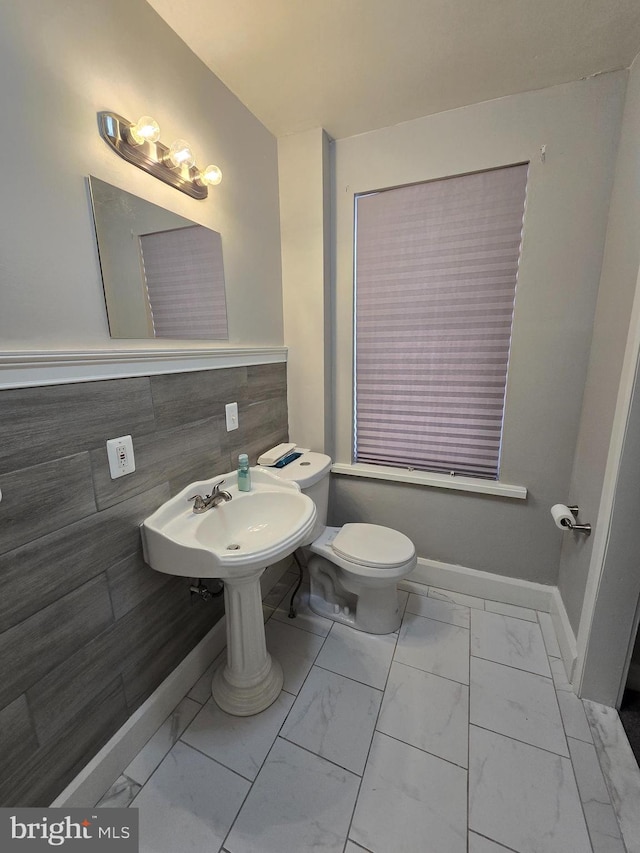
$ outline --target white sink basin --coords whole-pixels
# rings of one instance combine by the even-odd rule
[[[297,484],[281,480],[269,470],[251,468],[252,490],[248,492],[238,491],[236,472],[192,484],[168,501],[142,523],[142,530],[146,560],[154,569],[169,574],[203,578],[229,578],[262,569],[292,553],[308,536],[315,524],[316,512],[313,501],[301,493]],[[210,492],[212,483],[225,479],[224,488],[233,498],[199,514],[194,513],[188,498],[197,493],[204,495]]]
[[[300,545],[308,542],[316,522],[316,506],[309,497],[302,494],[298,485],[281,479],[269,469],[251,468],[252,488],[250,492],[239,492],[236,472],[192,484],[164,504],[141,524],[145,560],[159,572],[196,578],[223,578],[227,642],[227,663],[216,670],[212,685],[212,695],[219,706],[228,713],[243,716],[259,713],[274,702],[283,687],[283,673],[280,664],[270,656],[266,648],[260,582],[260,576],[265,568],[291,554]],[[223,489],[231,494],[231,499],[201,513],[194,513],[189,497],[198,494],[204,496],[210,493],[212,484],[225,480]]]

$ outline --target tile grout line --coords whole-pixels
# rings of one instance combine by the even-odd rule
[[[371,751],[377,728],[391,669],[393,663],[399,640],[400,632],[406,611],[406,603],[396,637],[393,653],[390,662],[382,693],[382,697],[374,725],[371,739],[365,760],[364,767],[356,795],[347,831],[345,842],[345,849],[350,839],[353,821],[359,798]]]
[[[466,630],[470,630],[470,627],[465,625],[458,625],[457,623],[453,622],[440,618],[436,616],[425,616],[420,613],[416,613],[408,609],[408,607],[404,611],[403,617],[408,614],[415,616],[419,616],[422,618],[426,618],[439,622],[443,624],[447,624],[466,629]],[[469,610],[472,609],[468,607],[465,609]],[[440,600],[438,599],[431,599],[434,600]],[[462,606],[461,604],[456,606]]]
[[[185,695],[154,733],[127,766],[126,770],[139,756],[150,743],[167,721],[171,720],[171,727],[170,738],[172,738],[172,743],[164,753],[162,757],[145,782],[141,783],[134,779],[133,781],[142,786],[148,781],[150,777],[155,772],[171,750],[190,726],[193,721],[199,714],[205,705]],[[190,721],[186,723],[178,736],[174,737],[172,734],[175,723],[173,718],[176,714],[177,709],[184,701],[190,701],[199,706],[198,709]]]
[[[331,623],[326,634],[321,634],[308,628],[302,627],[295,625],[295,617],[290,620],[287,616],[287,620],[275,618],[275,614],[281,609],[283,603],[295,586],[295,584],[292,584],[283,597],[277,606],[273,608],[273,613],[269,615],[269,619],[273,618],[282,624],[292,624],[296,627],[300,627],[300,629],[324,638],[328,636],[335,621],[316,613],[309,607],[312,615],[325,620]],[[303,582],[297,594],[300,594],[305,583]]]
[[[618,816],[611,800],[611,796],[605,775],[600,765],[598,751],[595,747],[594,743],[589,743],[576,738],[572,738],[580,743],[586,743],[594,748],[594,750],[600,771],[602,775],[605,788],[609,801],[609,805],[613,813],[619,833],[619,839],[623,846],[624,851],[627,851],[627,846],[620,827]],[[592,849],[595,853],[595,843],[592,837],[591,829],[584,809],[586,804],[582,797],[578,783],[576,771],[572,761],[572,765],[580,802],[582,807],[586,826]],[[567,736],[567,740],[572,739]]]
[[[507,846],[498,841],[475,830],[473,830],[474,834],[478,835],[479,837],[484,838],[489,841],[503,848],[510,853],[520,853],[513,848]]]
[[[594,853],[593,841],[591,832],[587,818],[582,797],[578,783],[576,771],[569,746],[569,736],[567,732],[564,718],[558,696],[558,689],[553,681],[554,694],[562,726],[564,736],[569,756],[572,774],[576,788],[579,803],[591,849],[591,853]],[[544,631],[543,633],[541,624],[540,629],[543,635],[543,640],[546,651],[547,647],[544,637]],[[547,650],[547,659],[550,657]]]
[[[551,655],[548,643],[545,634],[545,630],[540,619],[540,614],[546,615],[550,617],[550,613],[546,613],[543,611],[536,611],[537,619],[537,624],[539,625],[542,636],[544,646],[547,657],[559,657],[562,659],[561,651],[559,645],[556,633],[555,632],[555,628],[552,622],[551,626],[556,645],[561,655]]]
[[[556,686],[553,677],[553,671],[549,662],[549,653],[542,626],[538,618],[538,612],[534,611],[537,617],[535,623],[530,620],[521,620],[538,626],[543,642],[546,660],[549,666],[550,676],[544,675],[483,657],[475,654],[470,650],[470,658],[474,658],[481,660],[486,660],[497,665],[543,678],[550,682],[553,688],[554,697],[562,728],[567,755],[565,756],[543,747],[528,743],[500,732],[496,732],[483,726],[473,723],[475,727],[509,739],[535,749],[539,749],[557,758],[566,758],[570,764],[578,795],[578,799],[585,826],[591,847],[590,853],[594,853],[583,804],[580,795],[570,750],[568,744],[568,737],[558,699]],[[470,711],[471,689],[471,671],[470,673],[469,696],[469,773],[468,777],[469,793],[468,806],[470,810],[470,770],[471,760],[470,737],[472,725]],[[468,825],[468,836],[472,830]],[[495,614],[505,616],[507,614]],[[511,616],[510,618],[519,618]]]
[[[552,675],[545,675],[541,673],[519,667],[499,661],[494,660],[472,652],[471,651],[470,656],[478,659],[483,660],[518,671],[545,678],[553,684],[553,679]]]
[[[442,593],[444,595],[462,595],[468,598],[473,598],[478,601],[482,602],[482,606],[465,605],[455,601],[453,598],[441,598],[437,595],[428,595],[428,597],[449,601],[452,603],[471,608],[469,609],[485,610],[485,599],[483,599],[478,596],[472,596],[465,593],[461,593],[451,590],[445,590],[439,587],[434,587],[429,584],[428,589],[431,591]]]
[[[523,669],[510,664],[484,657],[480,655],[470,652],[470,658],[475,658],[479,660],[483,660],[509,669],[538,677],[543,678],[550,682],[556,690],[552,675],[548,676],[541,673]]]
[[[231,824],[222,844],[222,848],[224,848],[241,812],[248,798],[252,791],[254,785],[263,769],[274,746],[280,736],[282,730],[295,703],[294,700],[283,721],[256,774],[255,779],[251,783],[246,795]],[[327,638],[331,632],[333,625],[327,635],[321,639],[323,640],[299,689],[295,696],[297,698],[302,690],[319,654],[322,649]]]
[[[296,624],[296,620],[297,616],[292,618],[282,619],[277,618],[275,614],[279,609],[278,607],[267,621],[273,619],[280,624],[290,625],[306,632],[325,639],[328,635],[331,629],[331,626],[328,630],[326,634],[319,633],[301,625],[303,624]],[[322,619],[327,617],[318,617]]]
[[[182,735],[191,723],[187,724],[181,735],[176,738],[168,749],[164,753],[162,757],[144,782],[140,783],[135,779],[127,775],[125,771],[139,756],[167,721],[172,718],[175,713],[177,708],[186,698],[200,706],[194,717],[198,715],[204,706],[196,700],[190,699],[186,693],[172,711],[162,722],[136,754],[122,771],[118,777],[107,790],[98,801],[99,802],[104,798],[113,785],[122,777],[140,786],[140,790],[134,795],[126,806],[121,807],[128,808],[136,797],[141,793],[143,789],[158,769],[177,742],[181,740]],[[190,689],[194,689],[196,681]]]
[[[575,783],[581,810],[590,845],[591,845],[591,853],[594,851],[594,843],[591,831],[585,810],[585,804],[583,801],[578,783],[576,771],[570,751],[569,750],[571,766],[573,777]],[[568,741],[568,737],[565,730],[565,736]]]
[[[275,605],[266,604],[265,606],[272,608],[275,612],[282,604],[282,603],[288,595],[294,588],[297,582],[297,581],[290,583],[287,589],[282,596]],[[272,590],[269,592],[262,601],[263,606],[266,600],[271,594]]]
[[[238,771],[230,767],[219,760],[206,753],[199,748],[179,738],[177,742],[178,742],[204,757],[209,759],[219,766],[233,773],[240,778],[252,785],[254,780],[253,781]]]
[[[594,745],[593,741],[588,741],[583,738],[579,737],[575,735],[566,735],[567,736],[565,737],[570,737],[575,740],[588,745],[594,746]],[[565,729],[565,734],[566,734],[566,730]],[[567,692],[569,691],[564,691]]]
[[[359,844],[348,838],[347,837],[342,851],[346,851],[347,844],[352,844],[356,849],[356,853],[359,851],[363,851],[363,853],[375,853],[370,848],[366,848]]]
[[[531,747],[533,749],[537,749],[556,757],[571,761],[570,752],[567,745],[567,755],[563,755],[548,748],[537,745],[523,740],[486,727],[486,726],[475,723],[470,723],[470,728],[472,724],[476,728],[508,739],[520,744]]]
[[[601,753],[596,745],[595,736],[595,728],[591,723],[585,708],[585,714],[590,731],[594,739],[591,744],[594,749],[597,761],[605,786],[609,799],[609,803],[613,811],[621,840],[625,851],[628,851],[628,846],[620,824],[620,820],[618,810],[614,805],[608,776],[603,767],[601,761]],[[584,700],[580,700],[584,709]]]
[[[313,666],[324,671],[347,679],[356,683],[374,690],[384,695],[384,688],[377,687],[366,682],[361,681],[350,676],[347,676],[342,673],[329,669],[328,667],[314,662]],[[386,686],[386,679],[385,684]]]
[[[302,750],[320,760],[325,761],[346,772],[361,779],[364,772],[364,769],[361,774],[349,768],[339,764],[335,761],[317,753],[308,747],[305,746],[292,740],[285,735],[281,734],[281,729],[275,740],[280,739],[289,744]]]
[[[448,676],[426,670],[411,664],[396,660],[392,660],[392,664],[394,663],[400,666],[403,666],[416,671],[425,673],[452,683],[458,685],[469,687],[469,682],[462,682]],[[493,661],[489,661],[494,663]]]
[[[521,620],[530,622],[534,624],[538,622],[537,613],[545,611],[539,611],[535,608],[521,605],[513,605],[508,602],[504,602],[492,599],[484,599],[485,603],[485,611],[487,612],[496,613],[496,615],[508,615]],[[524,617],[512,614],[502,614],[497,611],[487,610],[486,606],[487,602],[493,604],[500,604],[519,609],[530,611],[536,615],[536,620],[528,619]]]
[[[180,737],[167,752],[161,761],[138,791],[127,807],[128,809],[143,791],[151,780],[159,770],[165,760],[171,751],[178,742],[189,749],[207,758],[219,766],[232,773],[236,776],[244,781],[250,782],[246,777],[231,768],[228,767],[205,753],[182,740]],[[251,789],[251,783],[247,794],[243,800],[243,804]]]
[[[455,767],[457,767],[467,772],[468,768],[456,762],[418,746],[408,742],[375,727],[374,731],[398,743],[408,746],[413,749],[447,763]]]
[[[326,672],[346,678],[355,683],[360,684],[381,693],[381,698],[372,733],[371,739],[365,760],[362,775],[339,765],[324,756],[320,756],[292,741],[282,735],[281,732],[293,707],[289,711],[282,725],[276,738],[280,737],[287,742],[299,747],[317,757],[323,758],[343,770],[350,773],[359,778],[358,792],[357,792],[348,827],[343,850],[345,849],[350,840],[349,836],[356,807],[362,784],[362,782],[366,768],[374,737],[377,730],[377,726],[388,681],[391,668],[393,664],[393,659],[399,638],[399,633],[403,618],[406,613],[407,604],[409,599],[408,593],[402,612],[400,625],[396,632],[391,632],[388,636],[395,636],[394,652],[391,658],[384,686],[382,690],[374,686],[345,675],[341,673],[337,673],[316,663],[324,644],[324,642],[328,637],[336,624],[343,624],[331,619],[332,624],[327,635],[323,639],[323,643],[318,652],[301,687],[299,692],[301,692],[314,666]],[[370,853],[369,849],[361,847],[361,845],[355,845],[362,849],[366,853]]]

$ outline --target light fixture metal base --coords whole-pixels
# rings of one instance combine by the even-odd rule
[[[139,145],[130,141],[129,133],[132,123],[115,113],[107,111],[102,111],[97,114],[100,135],[115,152],[125,160],[155,176],[164,182],[196,199],[204,199],[208,197],[208,187],[197,182],[199,172],[196,166],[176,168],[168,161],[169,149],[160,142],[145,142]]]

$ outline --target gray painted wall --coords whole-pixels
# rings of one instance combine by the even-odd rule
[[[617,73],[471,106],[335,142],[336,312],[334,316],[337,460],[351,462],[351,402],[353,246],[353,193],[530,160],[522,255],[517,291],[506,405],[501,474],[503,481],[528,487],[527,502],[342,476],[333,477],[333,522],[370,521],[398,527],[415,541],[419,556],[552,585],[556,583],[562,536],[553,524],[548,510],[556,502],[567,502],[573,457],[579,424],[627,74]],[[546,156],[542,163],[539,149],[545,144]]]
[[[203,64],[143,0],[63,0],[29,0],[23,3],[0,3],[0,106],[8,120],[3,123],[3,151],[10,152],[11,165],[4,170],[0,211],[0,252],[3,290],[0,317],[0,349],[99,349],[123,347],[109,336],[85,178],[90,174],[221,233],[223,239],[231,343],[281,345],[283,341],[277,153],[276,140]],[[160,123],[162,141],[169,145],[176,137],[189,139],[200,167],[214,161],[223,169],[223,184],[212,189],[207,200],[194,200],[118,157],[98,135],[96,113],[109,108],[132,121],[149,113]],[[162,342],[139,341],[126,347],[164,346]]]
[[[629,75],[618,156],[610,207],[606,242],[581,421],[567,502],[581,506],[581,517],[594,524],[597,519],[613,419],[632,305],[640,263],[640,170],[637,165],[640,158],[640,58],[636,58]],[[591,553],[593,538],[576,542],[568,536],[563,542],[558,585],[574,631],[578,631]]]
[[[173,669],[223,614],[222,598],[207,604],[189,596],[190,579],[159,574],[143,563],[138,524],[159,505],[189,483],[234,470],[239,450],[248,452],[253,465],[258,454],[287,438],[286,365],[277,364],[0,391],[0,593],[0,805],[46,806]],[[132,433],[136,463],[135,473],[112,481],[109,476],[105,440]],[[224,403],[238,400],[240,429],[227,434],[224,424]]]

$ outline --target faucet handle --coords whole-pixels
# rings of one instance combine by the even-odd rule
[[[212,496],[219,491],[220,486],[221,486],[225,483],[225,479],[223,479],[211,485],[211,495],[209,496]]]
[[[205,508],[205,503],[204,498],[199,493],[195,495],[187,498],[187,502],[194,501],[194,511],[200,510]]]

